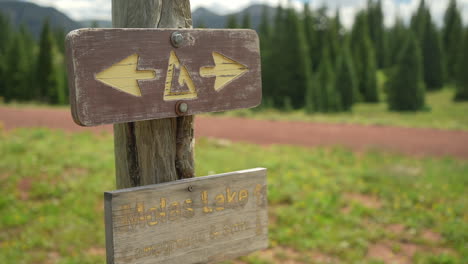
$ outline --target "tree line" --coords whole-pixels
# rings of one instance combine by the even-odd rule
[[[446,84],[453,84],[457,90],[454,100],[468,100],[468,74],[463,73],[468,67],[468,28],[463,27],[460,11],[455,0],[451,0],[446,10],[442,28],[437,27],[424,0],[420,2],[408,25],[399,17],[391,28],[385,27],[381,0],[368,0],[367,7],[356,15],[354,24],[350,30],[344,28],[338,11],[330,16],[326,6],[313,11],[306,3],[302,12],[298,12],[294,8],[278,6],[272,20],[265,7],[258,30],[261,44],[264,106],[285,110],[305,109],[308,113],[350,111],[356,102],[374,103],[386,100],[391,111],[413,111],[425,109],[425,91],[441,89]],[[0,85],[0,96],[6,101],[33,101],[51,104],[68,104],[67,78],[64,55],[65,51],[64,43],[65,33],[62,29],[52,29],[48,21],[44,22],[40,37],[37,42],[24,26],[14,30],[7,17],[0,15]],[[236,16],[229,16],[226,28],[251,28],[251,18],[247,13],[238,24]],[[378,74],[385,80],[383,87],[378,87]]]
[[[64,54],[65,50],[64,41],[65,37],[65,33],[63,29],[52,29],[47,19],[44,22],[39,40],[35,40],[32,35],[24,25],[17,30],[11,24],[9,18],[0,13],[0,31],[3,35],[0,39],[0,96],[5,102],[18,101],[26,102],[31,101],[50,104],[68,104],[68,94],[67,79]]]
[[[401,111],[413,111],[426,109],[425,96],[426,91],[442,89],[445,84],[454,84],[457,89],[455,100],[468,100],[468,74],[463,74],[468,65],[468,29],[463,27],[460,11],[455,0],[451,0],[446,10],[442,28],[437,27],[425,1],[421,0],[418,8],[407,25],[401,17],[397,17],[394,25],[389,28],[385,27],[381,0],[368,0],[366,8],[357,13],[351,30],[344,29],[338,10],[334,15],[330,16],[326,6],[313,11],[306,2],[301,13],[297,12],[294,8],[278,6],[272,24],[269,19],[268,8],[264,10],[258,31],[261,45],[264,95],[265,106],[281,109],[304,109],[308,112],[327,112],[350,111],[356,102],[365,102],[374,103],[386,100],[390,110]],[[229,16],[226,27],[231,28],[250,28],[248,12],[239,24],[235,16]],[[377,80],[378,72],[385,79],[383,87],[379,89]]]

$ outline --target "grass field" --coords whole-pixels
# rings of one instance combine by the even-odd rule
[[[443,129],[454,130],[468,130],[468,102],[453,102],[454,90],[447,88],[440,91],[427,93],[426,102],[428,107],[428,111],[403,113],[399,112],[389,112],[386,103],[373,104],[359,103],[355,105],[352,112],[348,113],[341,113],[315,114],[309,115],[301,110],[297,111],[283,112],[276,110],[269,109],[247,110],[241,110],[222,113],[221,115],[253,118],[258,119],[298,121],[309,121],[325,123],[344,123],[370,125],[379,125]]]
[[[398,260],[402,263],[422,263],[437,264],[468,263],[468,162],[448,159],[413,158],[379,152],[356,154],[344,149],[312,149],[284,146],[261,147],[252,145],[202,139],[197,142],[197,175],[206,175],[262,166],[269,169],[270,235],[270,248],[237,261],[257,264],[270,263],[392,263],[388,260]],[[103,191],[114,189],[113,141],[111,135],[69,134],[44,130],[24,129],[11,132],[0,131],[0,259],[0,263],[104,263]]]

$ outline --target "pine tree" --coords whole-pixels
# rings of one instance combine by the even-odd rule
[[[6,65],[7,65],[5,73],[5,82],[7,89],[7,93],[5,96],[6,101],[22,101],[26,100],[29,91],[28,74],[29,72],[27,59],[26,57],[24,44],[20,34],[16,34],[8,50]]]
[[[237,21],[237,18],[235,14],[230,14],[232,15],[229,15],[227,19],[226,28],[230,28],[232,29],[239,28]]]
[[[7,66],[5,62],[7,58],[7,51],[10,46],[11,36],[11,28],[9,18],[5,16],[0,11],[0,31],[2,35],[0,39],[0,97],[5,97],[8,93],[9,86],[7,87],[5,82],[7,77],[6,74]],[[0,98],[0,102],[1,100],[3,98]]]
[[[250,13],[247,10],[244,14],[242,22],[242,28],[246,28],[247,29],[252,28],[251,19]]]
[[[271,96],[271,103],[273,107],[278,108],[282,108],[284,104],[284,91],[288,84],[287,76],[282,71],[278,72],[275,65],[282,65],[285,63],[284,60],[287,59],[283,52],[282,48],[287,45],[287,40],[285,39],[284,32],[286,32],[286,12],[281,5],[278,5],[275,16],[274,20],[274,24],[275,34],[272,34],[270,41],[275,45],[271,45],[269,53],[271,57],[271,63],[268,64],[268,69],[267,73],[269,77],[269,79],[265,81],[269,82],[270,86],[268,86],[269,91],[265,93]]]
[[[431,18],[429,14],[426,20],[426,26],[424,32],[424,38],[422,43],[422,47],[424,75],[424,79],[427,89],[429,90],[442,89],[444,82],[444,70],[443,55],[442,46],[439,34],[434,24],[431,20]]]
[[[443,37],[443,45],[445,54],[446,68],[446,72],[448,80],[453,81],[457,76],[457,69],[460,62],[460,58],[463,51],[461,50],[463,38],[463,28],[461,15],[459,10],[457,6],[457,0],[451,0],[447,9],[444,18]]]
[[[279,5],[275,19],[275,33],[272,37],[271,56],[275,63],[271,65],[273,75],[271,76],[273,101],[275,107],[285,109],[289,107],[296,109],[304,107],[305,101],[305,95],[312,82],[311,75],[310,61],[303,26],[294,9],[290,8],[284,9]]]
[[[397,17],[395,23],[389,32],[388,37],[388,64],[389,66],[393,66],[398,63],[398,57],[401,51],[401,45],[406,42],[408,31],[401,17]]]
[[[342,28],[339,10],[337,10],[337,11],[334,18],[330,19],[329,18],[329,23],[327,29],[327,44],[329,51],[330,59],[331,65],[332,63],[333,68],[336,68],[340,51],[341,41],[342,41],[341,34]]]
[[[315,71],[318,69],[319,55],[321,51],[320,44],[318,40],[318,33],[316,29],[316,24],[308,2],[305,2],[303,10],[303,18],[304,30],[311,62],[312,64],[312,70]]]
[[[428,16],[430,13],[425,3],[425,0],[421,0],[418,8],[415,14],[412,16],[411,21],[411,28],[416,35],[418,41],[422,42],[424,39],[424,35],[426,27],[426,23],[428,18]]]
[[[357,94],[357,83],[354,69],[351,55],[348,46],[345,44],[341,51],[340,56],[338,60],[338,64],[336,76],[336,89],[340,97],[341,107],[343,111],[350,111],[355,101],[355,94]]]
[[[384,21],[382,6],[381,0],[376,1],[372,0],[368,0],[368,21],[370,34],[370,38],[375,49],[378,68],[382,68],[386,66],[386,43],[384,37],[385,32]]]
[[[391,73],[387,85],[388,94],[387,98],[390,110],[395,111],[415,111],[423,109],[425,105],[425,90],[423,76],[422,58],[418,42],[412,34],[407,34],[407,40],[398,58],[398,63]]]
[[[58,88],[59,90],[58,76],[55,68],[53,55],[54,43],[52,37],[48,20],[46,20],[43,25],[43,28],[41,33],[39,51],[38,59],[36,69],[36,82],[38,90],[37,99],[44,102],[54,103],[58,103]]]
[[[27,85],[28,89],[25,92],[27,93],[23,97],[23,99],[29,101],[33,99],[34,95],[33,88],[35,85],[35,70],[37,50],[37,45],[36,41],[26,26],[27,25],[21,25],[19,33],[23,43],[24,48],[23,51],[23,56],[25,57],[27,66],[26,65],[27,71],[24,77],[27,81]]]
[[[325,48],[323,52],[323,58],[320,65],[317,78],[317,82],[320,87],[320,98],[321,102],[319,103],[320,111],[325,112],[336,112],[341,110],[341,98],[339,94],[336,89],[335,80],[335,76],[333,68],[332,60],[328,48]]]
[[[367,13],[362,11],[357,14],[355,22],[353,26],[351,37],[351,48],[356,72],[357,80],[361,98],[365,102],[377,102],[379,101],[376,76],[377,69],[376,65],[375,52],[370,39],[369,36]]]
[[[468,29],[464,29],[464,40],[460,49],[464,51],[461,57],[460,62],[458,65],[457,76],[455,84],[456,84],[456,94],[454,100],[457,101],[468,101],[468,76],[467,72],[468,66]]]
[[[261,53],[262,73],[262,81],[264,102],[261,104],[271,106],[269,102],[273,101],[272,87],[273,89],[272,77],[274,74],[274,69],[270,63],[271,55],[271,28],[270,24],[268,6],[264,5],[262,10],[262,14],[261,19],[259,26],[259,33]]]

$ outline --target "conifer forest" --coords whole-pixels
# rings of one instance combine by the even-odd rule
[[[397,17],[395,23],[390,27],[385,26],[381,1],[369,0],[366,8],[358,12],[351,28],[344,28],[338,11],[331,16],[326,6],[313,10],[306,3],[302,11],[286,6],[277,6],[274,14],[269,14],[265,7],[258,31],[262,53],[263,107],[283,110],[302,109],[309,113],[351,111],[354,104],[358,102],[375,103],[385,101],[390,111],[417,111],[426,109],[425,92],[440,89],[447,85],[455,87],[456,91],[454,101],[468,100],[468,74],[463,73],[468,67],[468,28],[463,25],[459,7],[456,0],[451,0],[445,11],[442,25],[436,24],[425,1],[421,0],[418,8],[409,21]],[[48,20],[44,21],[40,38],[36,40],[26,27],[14,28],[7,17],[0,13],[0,92],[0,96],[4,102],[33,102],[62,105],[68,104],[68,89],[65,63],[64,30],[50,27]],[[251,18],[247,15],[240,19],[230,16],[225,28],[251,28]]]

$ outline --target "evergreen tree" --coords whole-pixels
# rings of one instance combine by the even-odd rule
[[[374,47],[375,47],[377,63],[379,68],[382,68],[386,66],[386,44],[384,36],[385,33],[384,20],[381,0],[376,1],[372,0],[368,0],[368,20],[370,34],[370,38]]]
[[[422,58],[418,42],[412,34],[408,34],[407,40],[398,58],[398,63],[391,73],[387,85],[388,96],[387,98],[390,110],[395,111],[415,111],[423,109],[425,105],[425,90],[423,76]]]
[[[315,38],[310,45],[312,45],[313,54],[312,55],[313,70],[318,72],[318,69],[321,64],[323,53],[326,47],[328,47],[330,24],[330,20],[327,14],[328,11],[326,6],[322,6],[314,13],[313,18],[313,25],[315,33]]]
[[[5,97],[6,101],[10,101],[17,100],[22,101],[26,100],[29,92],[28,77],[29,72],[28,63],[28,59],[26,56],[24,43],[22,38],[20,34],[16,34],[8,50],[8,53],[6,61],[5,80],[6,88],[7,86]]]
[[[336,112],[341,110],[341,99],[339,94],[336,89],[335,82],[335,77],[329,53],[328,48],[324,48],[323,57],[317,75],[317,83],[319,86],[319,97],[320,101],[318,103],[319,111],[326,112]]]
[[[458,9],[456,0],[451,0],[447,9],[444,18],[443,37],[443,45],[445,53],[446,69],[447,78],[451,81],[455,79],[457,74],[458,63],[461,63],[460,58],[463,51],[461,50],[463,38],[463,28],[461,15],[459,9]]]
[[[415,14],[412,16],[411,21],[411,28],[416,35],[417,36],[417,40],[421,42],[424,40],[424,35],[426,27],[426,23],[428,19],[428,15],[430,15],[430,12],[425,3],[425,0],[421,0],[418,8]],[[420,48],[421,50],[421,45]]]
[[[281,5],[278,5],[275,16],[274,21],[274,26],[276,34],[271,35],[271,42],[272,44],[269,53],[272,61],[269,61],[267,75],[268,73],[269,79],[265,81],[270,81],[270,86],[268,86],[269,92],[268,90],[267,95],[271,95],[271,103],[273,107],[278,108],[282,108],[284,104],[284,93],[285,85],[287,88],[287,79],[286,75],[282,72],[278,72],[275,65],[283,65],[285,58],[282,48],[287,45],[286,40],[284,35],[283,35],[286,30],[286,12]]]
[[[269,16],[268,6],[264,5],[262,10],[262,14],[260,23],[259,28],[259,33],[261,53],[262,73],[262,80],[264,103],[263,101],[262,105],[268,105],[268,107],[272,106],[270,102],[272,102],[273,98],[272,87],[273,89],[272,79],[273,81],[274,69],[270,63],[272,50],[271,43],[271,30]]]
[[[232,15],[229,15],[227,19],[226,28],[230,28],[232,29],[239,28],[237,21],[237,18],[235,14],[230,14]]]
[[[350,111],[355,101],[355,96],[357,93],[357,83],[354,69],[351,55],[349,49],[346,44],[345,44],[341,51],[338,63],[337,71],[336,76],[336,89],[340,97],[341,107],[343,111]]]
[[[336,68],[340,51],[341,42],[342,40],[341,35],[340,35],[343,28],[342,28],[339,10],[337,10],[337,11],[334,18],[327,21],[329,21],[327,29],[327,44],[329,51],[330,59],[331,65],[332,63],[333,68]]]
[[[275,60],[275,65],[285,70],[277,71],[274,79],[275,85],[275,105],[285,108],[290,104],[292,108],[298,109],[304,107],[305,101],[304,97],[312,82],[311,77],[311,72],[310,61],[303,26],[296,13],[293,8],[287,8],[284,12],[279,8],[277,16],[277,22],[281,31],[276,31],[274,42],[274,48],[272,56]],[[285,50],[288,51],[285,57]]]
[[[388,64],[389,66],[393,66],[398,63],[398,57],[401,51],[401,45],[406,42],[408,31],[401,17],[397,17],[395,23],[389,32],[388,37]]]
[[[455,101],[468,101],[468,76],[467,72],[468,66],[468,29],[464,29],[464,40],[461,46],[461,50],[463,51],[460,61],[458,65],[457,75],[456,82],[456,90]]]
[[[36,69],[36,82],[38,90],[37,93],[37,99],[41,101],[52,103],[58,103],[59,99],[58,92],[59,87],[58,76],[55,68],[53,55],[54,43],[52,37],[48,20],[44,22],[43,28],[41,33],[39,51],[38,59]]]
[[[429,15],[426,21],[426,26],[424,32],[424,38],[422,43],[422,51],[423,57],[424,79],[427,89],[430,90],[439,89],[443,87],[444,81],[444,70],[443,55],[442,46],[439,34],[436,28]]]
[[[10,38],[11,33],[11,29],[8,17],[4,16],[0,11],[0,31],[2,35],[0,39],[0,97],[4,97],[5,97],[8,92],[8,88],[6,85],[6,78],[7,78],[6,74],[7,66],[5,62],[7,59],[7,51],[10,46],[11,36]]]
[[[303,10],[303,17],[304,31],[308,48],[308,51],[310,56],[310,60],[312,64],[312,70],[315,71],[318,69],[319,55],[321,52],[320,44],[318,38],[318,33],[316,29],[316,22],[310,9],[309,3],[305,2]]]
[[[57,47],[59,52],[63,54],[65,54],[65,40],[66,36],[65,29],[63,28],[58,28],[54,30],[53,34],[53,38],[55,41],[55,45],[53,46]]]
[[[353,59],[355,67],[358,85],[358,86],[362,100],[366,102],[377,102],[379,101],[376,76],[377,69],[376,65],[375,52],[370,39],[369,36],[367,13],[362,11],[357,14],[355,22],[353,26],[351,37],[351,49],[353,53]]]
[[[25,94],[22,97],[23,100],[29,101],[33,99],[34,93],[32,89],[35,85],[35,71],[37,48],[37,44],[34,38],[30,32],[25,25],[21,25],[19,33],[22,43],[23,47],[22,52],[22,56],[24,57],[27,71],[25,73],[25,86],[28,88],[24,90]]]
[[[250,13],[247,10],[244,14],[242,22],[242,28],[246,28],[247,29],[252,28],[251,19]]]

